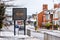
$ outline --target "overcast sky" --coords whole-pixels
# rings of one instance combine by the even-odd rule
[[[42,11],[42,5],[44,4],[48,4],[48,9],[50,9],[48,10],[53,9],[53,5],[55,3],[60,3],[60,1],[58,0],[54,0],[54,3],[53,2],[53,0],[16,0],[12,2],[10,2],[10,4],[19,5],[19,8],[23,7],[21,8],[27,8],[27,14],[29,15],[36,14],[36,11],[38,13]],[[12,8],[10,7],[11,8],[7,8],[7,10],[6,14],[12,15]]]

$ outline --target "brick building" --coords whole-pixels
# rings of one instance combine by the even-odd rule
[[[52,9],[53,10],[48,10],[48,5],[47,4],[43,4],[43,11],[38,14],[38,26],[41,27],[42,25],[43,24],[47,22],[55,23],[54,24],[54,25],[58,24],[59,20],[59,16],[60,14],[58,14],[59,8],[59,4],[54,4],[54,10]],[[58,11],[57,12],[57,10],[58,10]]]
[[[43,4],[43,11],[38,14],[38,26],[41,27],[43,21],[44,23],[46,21],[45,18],[44,11],[48,10],[48,5],[47,4]]]

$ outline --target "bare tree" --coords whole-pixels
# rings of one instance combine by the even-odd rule
[[[2,27],[3,22],[2,22],[4,18],[5,9],[4,4],[5,3],[0,3],[0,30]]]

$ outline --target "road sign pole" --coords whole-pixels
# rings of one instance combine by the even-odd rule
[[[26,35],[26,22],[25,24],[26,21],[24,19],[24,35]]]
[[[15,28],[15,19],[14,22],[14,35],[16,35]]]

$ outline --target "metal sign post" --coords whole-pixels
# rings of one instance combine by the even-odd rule
[[[26,33],[26,24],[25,23],[26,21],[24,19],[24,36]]]
[[[16,35],[16,31],[15,28],[16,30],[15,25],[16,27],[15,21],[18,20],[24,20],[24,36],[26,33],[26,24],[25,24],[27,17],[27,8],[13,8],[13,14],[14,26],[14,35]]]
[[[15,19],[14,22],[14,35],[16,35],[15,26]]]

